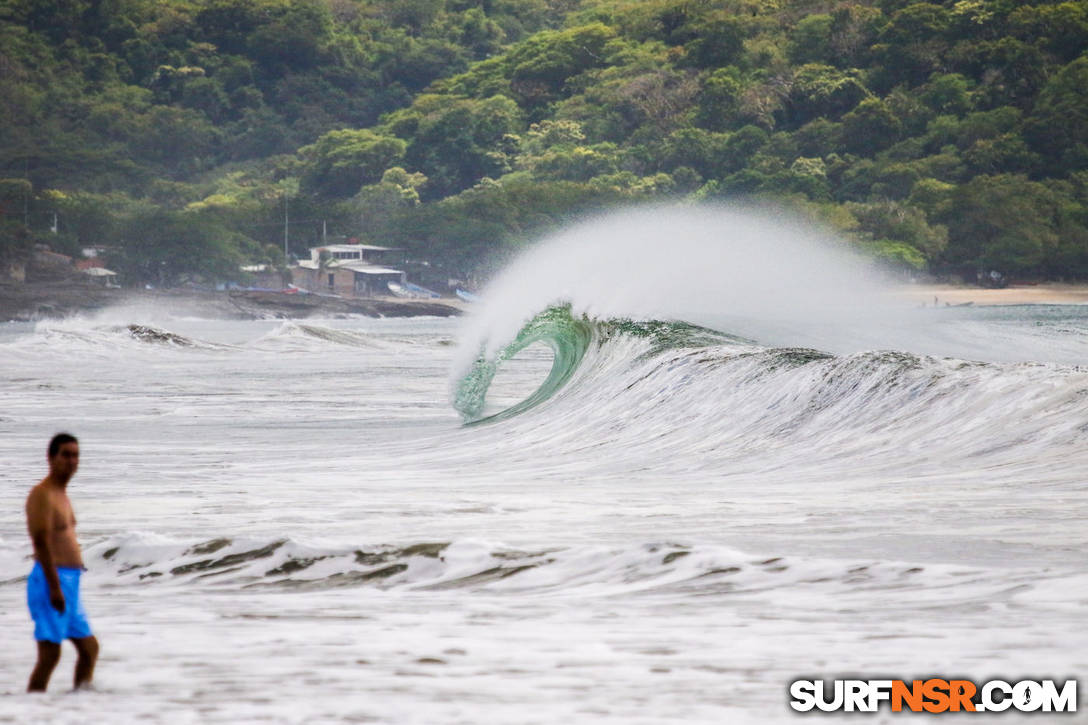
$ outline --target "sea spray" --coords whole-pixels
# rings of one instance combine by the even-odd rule
[[[724,207],[658,206],[612,213],[572,227],[541,242],[513,263],[481,294],[485,301],[467,322],[457,377],[480,355],[493,359],[535,315],[553,305],[569,303],[573,315],[600,319],[669,320],[685,321],[748,336],[760,329],[740,330],[721,326],[723,314],[757,324],[803,320],[813,323],[848,323],[881,304],[880,287],[869,262],[851,251],[846,242],[782,212]]]
[[[617,212],[577,225],[546,240],[519,259],[482,293],[487,302],[469,320],[453,370],[452,395],[454,406],[469,423],[484,417],[486,391],[501,365],[535,342],[544,342],[556,355],[547,379],[528,398],[501,415],[515,414],[541,402],[569,379],[597,330],[592,323],[615,323],[612,331],[638,334],[637,324],[658,324],[657,336],[685,332],[679,325],[709,325],[744,335],[799,321],[812,325],[852,327],[862,313],[879,306],[879,289],[869,264],[828,233],[780,212],[724,207],[658,206]]]
[[[619,320],[709,328],[770,347],[808,348],[840,354],[887,350],[979,361],[1083,363],[1088,360],[1088,330],[1059,321],[1068,334],[1056,335],[1046,328],[1035,334],[1016,323],[1006,330],[977,320],[996,313],[960,310],[917,309],[904,302],[886,276],[845,241],[817,225],[772,207],[707,206],[654,206],[615,212],[573,226],[541,241],[508,267],[481,295],[484,300],[465,322],[450,377],[454,407],[470,422],[483,416],[487,387],[503,363],[534,342],[567,346],[573,323],[601,324]],[[546,381],[515,413],[540,402],[572,375],[570,351],[579,349],[578,343],[557,358]],[[552,310],[567,310],[561,326]]]

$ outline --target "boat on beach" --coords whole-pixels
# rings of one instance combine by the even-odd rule
[[[408,282],[400,283],[389,281],[387,286],[391,293],[398,297],[409,299],[436,299],[442,297],[438,293],[418,285]]]

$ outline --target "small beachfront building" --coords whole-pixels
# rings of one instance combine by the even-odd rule
[[[311,258],[299,262],[297,267],[292,268],[293,283],[297,286],[312,292],[351,297],[368,297],[388,294],[388,281],[403,284],[406,280],[406,272],[381,263],[402,250],[396,248],[359,244],[337,244],[311,248]]]
[[[385,267],[350,262],[342,265],[342,268],[352,273],[353,277],[353,295],[365,297],[386,295],[391,294],[387,283],[392,282],[403,285],[406,281],[406,272],[399,270]]]
[[[388,265],[395,262],[402,252],[402,248],[380,246],[355,243],[331,244],[310,248],[311,262],[319,262],[322,256],[340,262],[357,262]]]

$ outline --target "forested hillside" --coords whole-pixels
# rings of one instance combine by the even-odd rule
[[[0,154],[0,261],[23,256],[36,240],[68,252],[90,244],[113,246],[111,262],[133,281],[232,277],[240,263],[282,262],[284,209],[288,209],[291,251],[302,254],[322,231],[400,246],[456,276],[483,270],[533,236],[586,210],[643,200],[773,198],[821,221],[892,266],[967,278],[993,269],[1016,278],[1088,278],[1088,1],[1016,3],[1009,0],[833,2],[771,0],[240,0],[4,0],[0,5],[0,109],[4,131]]]

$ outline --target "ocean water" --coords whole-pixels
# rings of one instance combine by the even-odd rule
[[[797,678],[958,676],[973,679],[1074,679],[1088,670],[1088,528],[1088,306],[898,310],[846,323],[831,293],[800,315],[758,302],[759,289],[747,289],[743,315],[708,293],[673,294],[641,284],[638,305],[682,303],[687,309],[644,309],[623,301],[622,283],[602,278],[584,288],[553,271],[562,289],[538,296],[516,265],[467,319],[236,321],[197,319],[179,310],[120,308],[81,318],[0,328],[0,722],[759,723],[801,720],[788,709],[788,683]],[[68,693],[74,654],[68,646],[47,696],[23,694],[35,649],[23,591],[31,562],[22,509],[26,492],[45,472],[45,441],[62,428],[81,436],[82,467],[70,487],[86,562],[85,601],[102,648],[94,692]],[[890,723],[904,717],[886,713],[843,719]],[[1046,717],[1005,715],[1000,722],[1044,722]],[[682,284],[700,285],[694,265]]]

